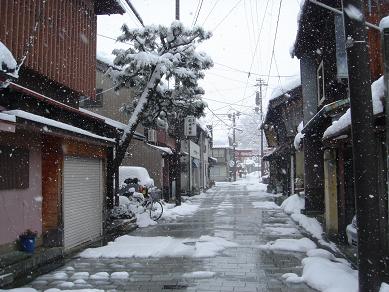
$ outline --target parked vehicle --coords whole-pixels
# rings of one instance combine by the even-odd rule
[[[147,196],[149,189],[155,188],[154,181],[149,175],[148,171],[144,167],[128,166],[120,166],[119,169],[119,183],[120,187],[119,194],[124,196],[124,193],[131,193],[129,189],[134,188],[136,192],[142,193],[143,195]]]

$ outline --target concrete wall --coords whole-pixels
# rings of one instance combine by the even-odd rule
[[[26,189],[0,190],[0,245],[11,243],[17,239],[19,234],[23,233],[26,229],[30,229],[39,233],[39,236],[42,232],[42,190],[41,167],[41,150],[39,144],[35,144],[30,148],[29,159],[29,187]]]

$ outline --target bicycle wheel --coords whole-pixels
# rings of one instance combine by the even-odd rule
[[[162,204],[158,201],[154,201],[149,203],[148,202],[147,206],[149,209],[150,214],[150,218],[155,221],[159,220],[161,217],[163,213],[163,208]]]

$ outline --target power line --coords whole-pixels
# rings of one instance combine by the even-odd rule
[[[240,105],[235,103],[231,103],[220,101],[213,99],[203,97],[202,99],[208,100],[224,104],[231,105],[239,106],[241,107],[252,108],[252,106],[250,106]]]
[[[281,9],[283,0],[280,0],[280,2],[279,6],[277,19],[276,26],[275,34],[273,44],[272,53],[270,63],[267,80],[267,84],[269,82],[272,65],[275,51],[275,46],[277,37],[279,22]],[[265,94],[267,93],[267,89],[266,88]]]
[[[220,0],[217,0],[214,4],[210,11],[206,17],[202,24],[203,27],[206,21],[213,11],[217,4]]]
[[[253,73],[253,72],[246,71],[239,69],[226,65],[219,63],[214,61],[214,64],[224,67],[228,68],[233,71],[239,72],[252,75],[263,77],[268,77],[268,76],[272,78],[277,78],[281,77],[286,78],[294,77],[297,75],[271,75],[271,76],[264,74]]]
[[[202,8],[203,2],[203,0],[201,0],[200,4],[199,2],[200,6],[198,10],[197,15],[197,17],[196,15],[193,25],[192,23],[192,27],[193,27],[196,25],[200,12]]]
[[[242,0],[238,0],[237,2],[231,9],[223,19],[216,25],[212,31],[214,32],[224,21],[232,12],[238,5],[241,1],[242,3]]]
[[[245,84],[247,83],[244,81],[239,80],[231,78],[221,75],[211,72],[206,72],[206,74],[208,74],[216,76],[224,79],[233,81]]]
[[[219,117],[207,106],[207,107],[214,116],[224,124],[228,127],[230,127],[230,125],[229,125],[225,122]]]

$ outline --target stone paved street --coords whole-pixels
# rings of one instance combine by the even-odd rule
[[[262,209],[254,208],[252,202],[264,200],[271,201],[274,197],[264,192],[265,186],[260,184],[261,190],[257,190],[253,179],[244,182],[219,184],[207,193],[205,198],[195,198],[201,205],[200,209],[192,216],[182,217],[173,222],[161,222],[157,225],[137,230],[130,235],[141,236],[170,236],[180,238],[195,238],[205,235],[221,237],[239,244],[239,247],[228,248],[221,252],[216,257],[200,258],[183,257],[175,258],[154,258],[106,259],[85,259],[76,257],[67,262],[66,266],[59,269],[65,273],[53,272],[36,279],[30,286],[42,291],[50,288],[69,289],[95,288],[110,291],[170,291],[221,291],[315,291],[303,284],[288,284],[281,278],[282,274],[289,272],[301,274],[301,260],[305,254],[288,252],[276,252],[260,250],[257,246],[279,238],[302,238],[299,231],[292,235],[286,235],[272,234],[268,226],[298,228],[281,209]],[[86,272],[90,275],[99,272],[113,273],[127,271],[130,277],[126,279],[114,279],[110,277],[106,279],[92,279],[86,273],[84,277],[79,273],[77,277],[72,276],[77,272]],[[198,271],[210,271],[216,273],[212,278],[184,278],[183,274]]]

